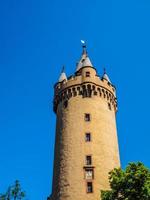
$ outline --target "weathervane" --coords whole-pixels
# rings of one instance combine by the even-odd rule
[[[86,47],[86,42],[83,40],[81,40],[82,45],[83,49],[83,54],[87,54]]]
[[[85,49],[86,47],[86,42],[83,40],[81,40],[82,45]]]

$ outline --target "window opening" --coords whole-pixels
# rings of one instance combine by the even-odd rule
[[[90,71],[86,72],[86,77],[90,77],[90,72],[88,72]]]
[[[89,113],[85,113],[85,121],[90,121],[91,119],[91,117]]]
[[[87,182],[87,193],[92,193],[93,191],[93,186],[92,182]]]
[[[85,136],[85,140],[86,142],[90,142],[91,140],[91,133],[86,133]]]
[[[92,163],[92,156],[91,155],[87,155],[86,158],[86,165],[91,165]]]

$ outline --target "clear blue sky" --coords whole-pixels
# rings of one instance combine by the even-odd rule
[[[150,119],[149,115],[150,111],[149,77],[150,71],[150,0],[144,0],[71,0],[6,0],[0,2],[0,192],[3,192],[9,184],[13,183],[14,180],[19,179],[27,193],[29,200],[44,200],[51,191],[51,187],[55,125],[55,116],[52,110],[53,88],[54,83],[58,80],[62,65],[66,65],[66,71],[68,75],[74,73],[75,69],[75,65],[79,58],[82,50],[81,49],[80,39],[86,40],[88,44],[88,53],[94,65],[101,75],[105,66],[113,83],[116,85],[118,98],[119,108],[117,116],[118,132],[122,167],[126,166],[129,161],[141,161],[150,167]]]

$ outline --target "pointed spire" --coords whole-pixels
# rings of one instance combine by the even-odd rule
[[[61,82],[65,80],[67,81],[67,77],[64,71],[65,71],[65,67],[63,65],[61,73],[59,80],[59,82]]]
[[[76,71],[80,70],[82,67],[88,66],[93,67],[93,66],[88,56],[86,45],[85,41],[81,40],[82,46],[83,49],[81,58],[78,64],[77,65]]]
[[[103,78],[109,82],[110,84],[111,82],[106,72],[106,68],[104,68],[104,73],[102,78]]]
[[[65,70],[65,66],[63,64],[62,68],[62,72],[61,72],[62,74]]]

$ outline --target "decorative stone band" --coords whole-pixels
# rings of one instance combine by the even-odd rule
[[[63,90],[59,90],[55,91],[55,94],[53,103],[53,107],[55,114],[57,111],[57,107],[60,102],[64,103],[64,107],[66,107],[68,103],[69,99],[78,96],[82,96],[82,98],[89,98],[93,96],[97,96],[101,98],[104,98],[108,103],[112,108],[113,106],[115,113],[117,110],[117,100],[114,94],[106,88],[103,87],[90,82],[86,83],[85,82],[82,84],[74,85],[66,88]]]

